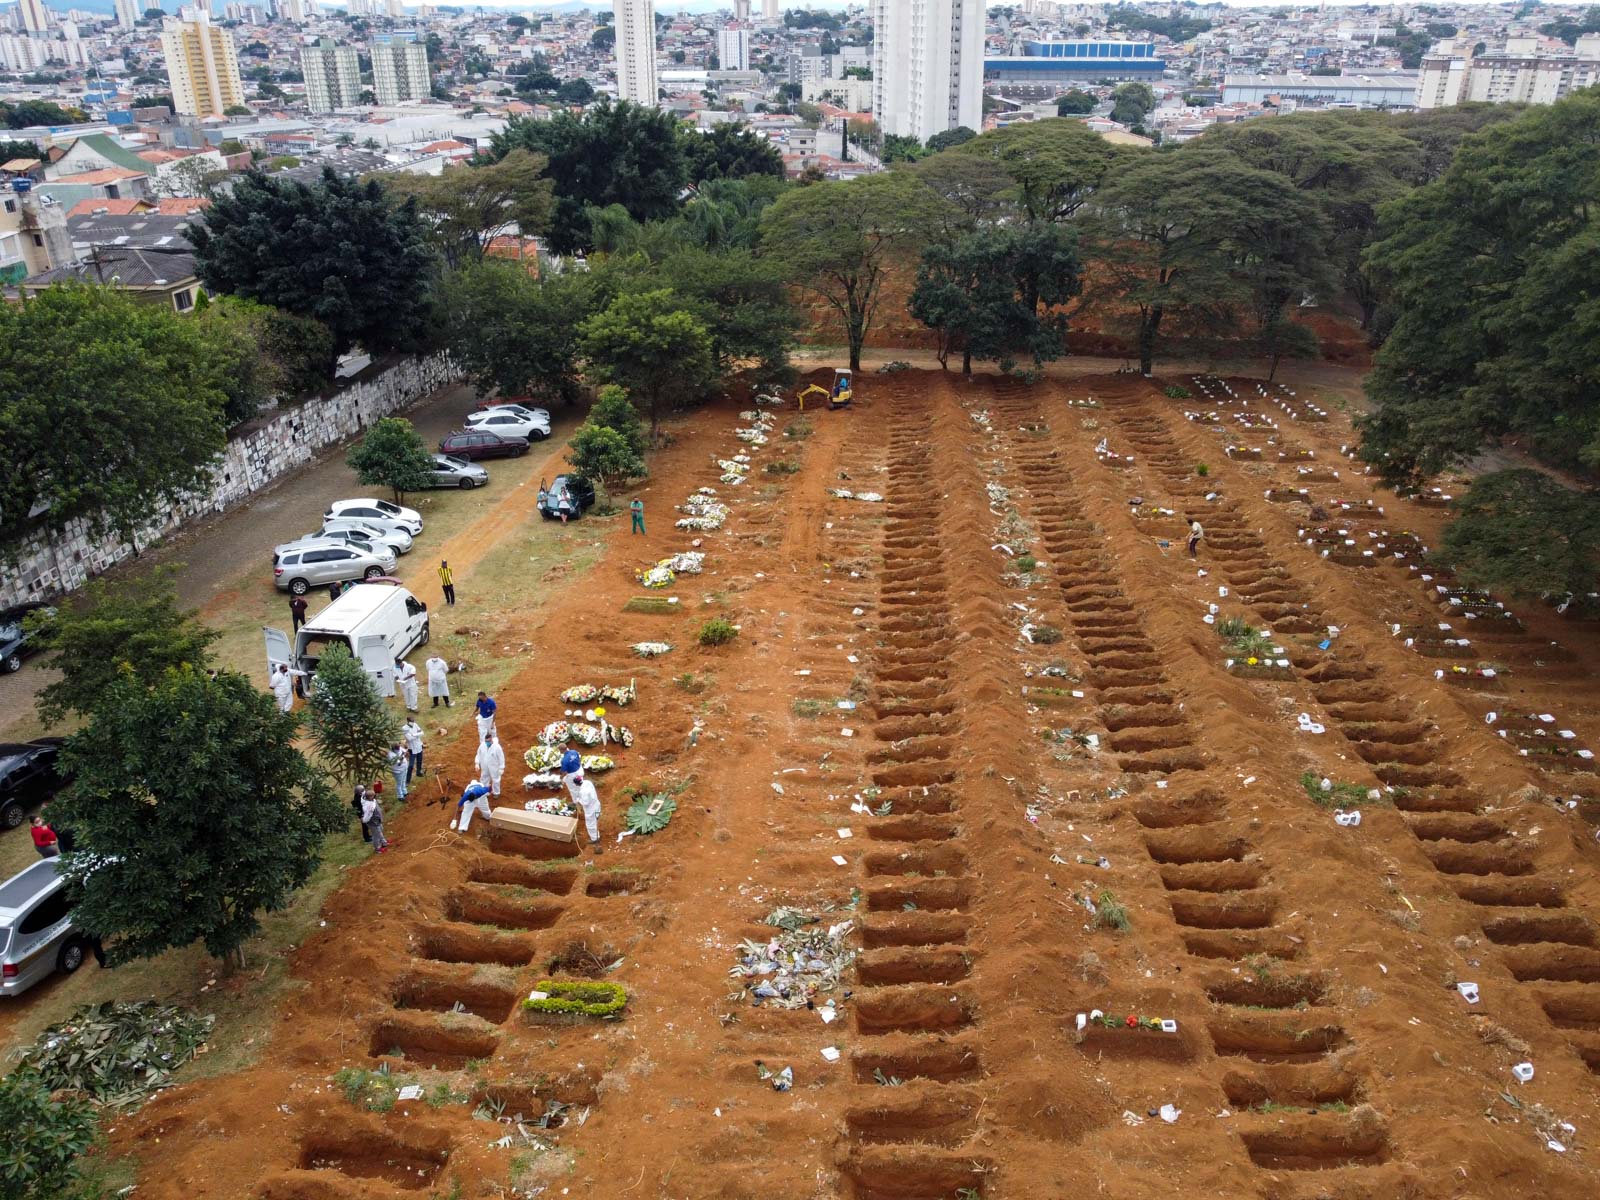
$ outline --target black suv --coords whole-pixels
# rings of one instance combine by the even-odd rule
[[[560,474],[548,487],[541,481],[538,501],[540,514],[546,519],[557,519],[561,516],[564,502],[569,519],[578,517],[596,503],[596,494],[592,483],[584,477],[571,474]]]
[[[35,602],[0,610],[0,673],[10,673],[20,669],[24,657],[38,648],[37,644],[24,629],[23,623],[25,618],[36,611],[42,611],[48,617],[54,617],[55,609],[49,605]]]
[[[36,808],[52,798],[62,789],[66,782],[59,774],[57,761],[63,738],[41,738],[29,743],[0,743],[0,828],[13,829],[22,824],[29,808]]]

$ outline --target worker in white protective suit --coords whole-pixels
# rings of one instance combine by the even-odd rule
[[[418,711],[418,680],[416,668],[407,661],[396,659],[396,685],[402,697],[407,712],[414,713]]]
[[[586,830],[595,855],[599,855],[604,853],[599,837],[600,800],[594,784],[580,771],[569,786],[572,798],[584,815]]]
[[[432,700],[432,707],[437,708],[442,698],[446,707],[452,707],[448,681],[449,667],[445,659],[436,654],[426,659],[425,666],[428,689],[428,693]]]
[[[485,737],[477,752],[475,763],[479,779],[489,784],[493,795],[499,797],[501,790],[501,782],[505,767],[505,757],[503,748],[496,738],[494,732],[489,732]]]
[[[289,713],[293,708],[293,680],[288,665],[280,663],[271,675],[270,685],[282,713]]]
[[[451,822],[451,828],[464,833],[469,829],[474,811],[481,812],[485,818],[491,817],[491,809],[488,799],[490,785],[480,780],[473,780],[467,786],[458,802],[458,819]]]

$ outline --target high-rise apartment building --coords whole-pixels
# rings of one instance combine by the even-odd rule
[[[1474,56],[1468,40],[1441,43],[1422,59],[1415,97],[1417,108],[1449,107],[1464,102],[1551,104],[1573,92],[1600,83],[1600,33],[1580,37],[1573,49],[1556,52],[1540,51],[1537,38],[1509,39],[1504,45]]]
[[[244,106],[245,95],[238,65],[235,43],[230,31],[211,24],[208,17],[201,15],[194,20],[184,21],[168,18],[163,25],[162,43],[172,96],[178,113],[206,117],[222,117],[228,107]]]
[[[912,136],[924,141],[933,134],[960,126],[981,130],[984,32],[984,0],[872,0],[871,11],[874,24],[874,117],[885,135]]]
[[[391,19],[398,20],[404,17],[403,0],[386,0],[386,15]]]
[[[749,31],[743,28],[728,28],[719,31],[717,39],[717,52],[719,68],[725,71],[737,71],[744,72],[750,70],[749,49]]]
[[[278,0],[278,15],[281,19],[296,24],[304,24],[307,19],[307,9],[305,0]]]
[[[140,0],[114,0],[115,17],[119,28],[125,30],[129,30],[134,28],[141,14]]]
[[[751,5],[751,0],[733,0],[733,7],[734,19],[742,23],[748,21],[750,17]]]
[[[780,0],[763,0],[762,11],[763,21],[768,24],[776,24],[781,23]]]
[[[331,39],[323,38],[314,45],[303,47],[301,54],[308,109],[311,113],[326,113],[359,105],[361,89],[359,57],[355,48],[335,44]]]
[[[415,34],[377,35],[371,48],[373,67],[374,90],[379,105],[392,105],[406,101],[427,100],[431,94],[431,84],[425,44],[415,39]]]
[[[615,50],[617,61],[617,77],[619,98],[654,107],[659,97],[656,57],[656,36],[654,6],[652,0],[613,0],[616,31]]]
[[[23,29],[28,32],[44,32],[50,28],[50,18],[43,0],[18,0]]]

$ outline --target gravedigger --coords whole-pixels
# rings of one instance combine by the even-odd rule
[[[814,394],[826,401],[830,410],[844,408],[850,405],[853,393],[852,374],[849,368],[835,368],[835,378],[831,392],[816,384],[809,385],[798,393],[797,398],[800,412],[804,412],[807,397]]]

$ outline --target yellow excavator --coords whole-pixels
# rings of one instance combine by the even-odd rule
[[[812,384],[801,390],[797,396],[800,411],[804,412],[807,396],[815,395],[825,401],[830,409],[838,409],[848,407],[853,397],[852,374],[848,368],[836,368],[834,384],[831,391],[817,384]]]

